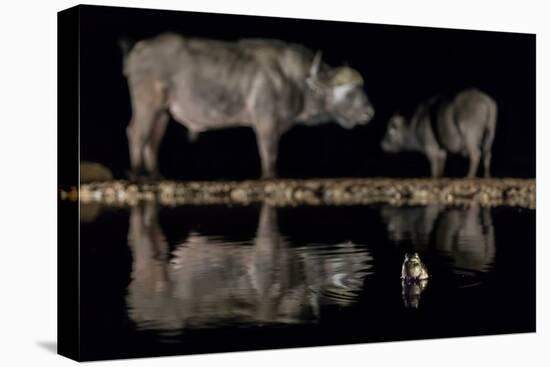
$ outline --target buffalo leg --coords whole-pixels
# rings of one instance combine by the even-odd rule
[[[432,150],[427,153],[428,159],[430,163],[431,170],[431,174],[432,178],[438,178],[442,176],[444,171],[444,167],[446,158],[446,152],[442,150]]]
[[[437,178],[438,170],[438,161],[437,157],[434,153],[430,153],[428,156],[428,159],[430,163],[431,173],[431,177],[433,178]]]
[[[481,154],[479,149],[477,148],[471,148],[468,155],[469,157],[469,168],[467,176],[468,178],[472,178],[475,177],[478,169]]]
[[[131,179],[134,179],[138,177],[141,171],[142,167],[142,153],[145,142],[145,134],[142,133],[140,127],[132,120],[126,130],[127,134],[131,167]]]
[[[476,177],[480,161],[481,155],[481,151],[480,147],[479,140],[473,137],[476,135],[476,131],[469,130],[467,126],[471,126],[471,123],[467,123],[469,122],[465,120],[458,123],[460,132],[465,142],[465,146],[467,155],[469,159],[469,167],[467,175],[468,178],[472,178]]]
[[[276,130],[270,126],[266,127],[262,127],[255,128],[262,168],[262,179],[274,178],[276,174],[275,170],[278,151],[279,135]]]
[[[164,108],[166,96],[165,90],[159,82],[152,80],[141,80],[134,83],[130,83],[130,87],[133,110],[133,114],[132,119],[127,129],[127,133],[132,174],[133,178],[137,178],[141,173],[144,163],[145,147],[151,139],[153,132],[158,124],[159,120]]]
[[[492,156],[491,151],[495,133],[494,125],[488,127],[485,134],[484,140],[482,145],[483,153],[484,177],[489,179],[490,175],[490,167]]]
[[[158,116],[150,133],[149,138],[145,144],[143,154],[145,166],[148,174],[153,178],[159,178],[160,176],[158,169],[158,149],[165,132],[168,119],[168,115],[166,112],[162,112]]]

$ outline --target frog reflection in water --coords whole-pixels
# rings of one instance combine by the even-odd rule
[[[402,296],[404,305],[406,308],[410,308],[417,309],[419,305],[420,300],[422,293],[426,288],[428,283],[428,279],[419,280],[410,282],[402,279]]]
[[[401,276],[402,282],[402,296],[405,307],[417,309],[419,305],[421,295],[427,286],[429,275],[426,266],[421,260],[418,254],[416,252],[411,255],[405,253],[405,259],[402,268]]]

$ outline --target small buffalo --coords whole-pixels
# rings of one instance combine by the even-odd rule
[[[406,123],[405,118],[397,113],[391,117],[384,137],[381,144],[382,149],[387,152],[416,151],[424,153],[430,161],[432,178],[440,177],[443,175],[447,153],[458,153],[469,158],[469,166],[467,177],[471,178],[476,175],[480,159],[483,155],[484,177],[490,177],[491,151],[496,128],[497,106],[494,100],[486,94],[476,89],[467,89],[450,98],[444,97],[435,97],[419,105],[409,123]]]
[[[228,42],[187,37],[174,34],[164,34],[154,38],[140,41],[131,48],[127,47],[124,62],[124,73],[128,81],[132,105],[132,118],[127,130],[132,170],[136,176],[144,167],[147,174],[154,176],[157,172],[157,153],[170,115],[173,119],[187,127],[191,137],[208,130],[244,126],[250,127],[255,131],[261,160],[263,178],[270,178],[276,175],[275,168],[280,137],[298,123],[314,125],[331,121],[335,121],[345,128],[351,128],[358,124],[365,124],[373,118],[374,110],[363,89],[363,79],[357,71],[348,67],[331,68],[321,61],[321,54],[313,52],[302,46],[275,40],[253,39]]]

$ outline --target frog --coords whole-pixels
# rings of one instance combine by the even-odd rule
[[[406,253],[404,262],[402,266],[401,279],[406,282],[413,282],[425,280],[429,278],[429,274],[425,265],[421,260],[417,252],[411,253],[413,254]]]

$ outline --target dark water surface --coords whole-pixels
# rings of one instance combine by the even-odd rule
[[[81,207],[81,319],[82,355],[84,359],[100,359],[321,345],[526,332],[535,331],[535,211],[508,207],[486,208],[400,207],[382,206],[274,208],[267,206],[230,207],[214,206],[157,207],[154,203],[144,203],[130,209],[107,209]],[[400,275],[404,253],[418,251],[430,274],[427,284],[401,285]]]

